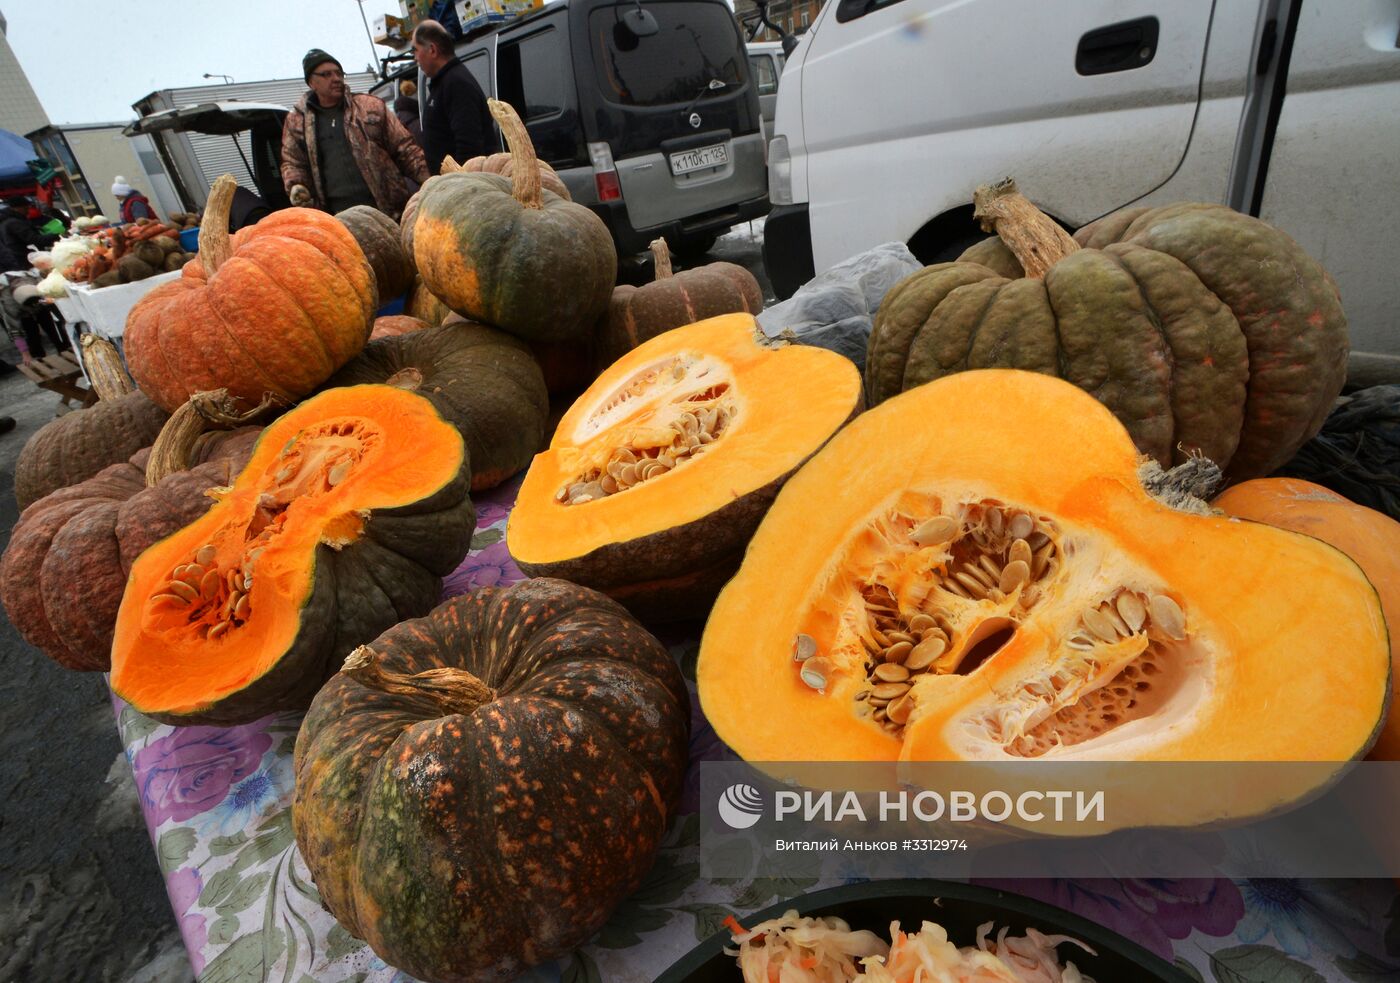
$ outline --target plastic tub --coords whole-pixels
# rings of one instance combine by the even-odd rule
[[[179,239],[182,250],[186,252],[198,252],[198,243],[199,227],[183,229],[179,235]]]

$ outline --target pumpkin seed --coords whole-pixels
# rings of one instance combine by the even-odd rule
[[[885,664],[895,664],[903,662],[914,648],[913,642],[902,640],[891,645],[883,651],[882,656]]]
[[[870,695],[870,690],[862,690],[855,695],[854,700],[860,702],[867,700]]]
[[[1050,541],[1050,536],[1043,531],[1037,530],[1030,535],[1027,539],[1028,544],[1033,551],[1041,549],[1044,545]]]
[[[210,600],[214,598],[223,582],[223,579],[217,570],[211,569],[206,572],[200,583],[199,588],[200,597],[204,600]]]
[[[212,544],[206,544],[197,551],[195,558],[196,563],[207,568],[213,564],[217,556],[217,548]]]
[[[327,474],[327,482],[330,487],[335,487],[346,479],[350,473],[353,462],[349,460],[343,460],[331,468]]]
[[[566,486],[560,488],[555,495],[555,500],[558,502],[565,502],[568,497],[568,487]]]
[[[871,717],[876,721],[885,724],[888,720],[888,706],[875,710]]]
[[[1010,562],[1002,572],[998,585],[999,589],[1004,592],[1009,593],[1022,585],[1029,579],[1030,573],[1029,565],[1025,561],[1017,559]],[[1024,543],[1024,540],[1018,540],[1019,543]]]
[[[913,710],[912,696],[906,695],[888,705],[886,712],[888,719],[897,724],[902,725],[906,723]]]
[[[919,672],[925,670],[931,665],[946,651],[948,644],[942,636],[930,636],[918,644],[903,662],[904,667],[913,672]]]
[[[885,682],[874,686],[872,690],[872,699],[877,699],[889,702],[904,695],[910,690],[910,684],[906,682]]]
[[[706,445],[710,443],[715,439],[713,435],[702,430],[696,435],[698,440],[701,445]]]
[[[614,451],[614,458],[625,464],[634,464],[638,460],[635,454],[630,448],[624,447],[620,447]]]
[[[950,516],[940,515],[926,520],[914,529],[911,534],[911,538],[915,544],[921,547],[944,543],[952,539],[958,530],[960,524]]]
[[[634,462],[630,462],[621,469],[618,478],[619,485],[625,488],[634,485],[639,479],[638,468]]]
[[[1013,542],[1008,554],[1008,564],[1019,561],[1025,563],[1029,571],[1033,557],[1032,551],[1026,539],[1023,537],[1017,539]]]
[[[202,582],[203,578],[207,571],[204,567],[197,564],[189,564],[185,566],[184,571],[179,579],[198,591]]]
[[[987,586],[974,576],[964,571],[959,571],[955,576],[957,580],[964,588],[970,597],[976,599],[985,599],[987,595]]]
[[[1054,550],[1054,544],[1047,541],[1044,545],[1034,552],[1031,567],[1031,575],[1033,579],[1039,579],[1046,570]]]
[[[866,701],[871,708],[879,708],[887,706],[890,700],[885,698],[881,698],[872,694]]]
[[[962,585],[955,580],[950,578],[942,582],[941,587],[951,593],[959,597],[966,599],[971,599],[971,596]]]
[[[1096,636],[1106,642],[1116,642],[1119,636],[1111,621],[1097,609],[1091,608],[1082,612],[1081,619],[1086,627]]]
[[[909,677],[911,672],[905,667],[894,661],[882,663],[874,668],[873,676],[882,682],[891,683],[905,682]]]
[[[210,641],[216,640],[223,635],[228,632],[231,627],[231,622],[223,621],[209,628],[206,637]]]
[[[795,638],[793,649],[793,654],[796,661],[803,662],[809,659],[817,653],[816,641],[808,634],[798,633]]]
[[[234,591],[226,601],[222,610],[222,618],[225,620],[232,618],[238,603],[245,595],[240,591]]]
[[[239,621],[246,621],[250,613],[250,603],[248,594],[244,594],[239,597],[233,611],[233,618]]]
[[[995,585],[1000,580],[1002,573],[1002,569],[996,561],[989,556],[984,554],[978,558],[978,563],[982,569],[991,577],[991,585]]]
[[[1141,629],[1146,620],[1147,613],[1142,601],[1136,594],[1130,591],[1123,591],[1117,597],[1114,603],[1118,613],[1133,634]]]
[[[618,484],[613,475],[610,474],[603,477],[599,483],[601,488],[605,495],[610,495],[615,494],[620,490]]]
[[[936,621],[932,616],[922,612],[913,616],[909,621],[908,625],[910,632],[917,633],[922,632],[930,628],[936,627]]]
[[[1186,638],[1184,613],[1179,605],[1171,598],[1162,594],[1151,594],[1148,600],[1148,606],[1153,624],[1174,640],[1182,640]]]
[[[1007,528],[1007,535],[1016,540],[1023,540],[1034,531],[1034,519],[1027,513],[1017,513],[1012,519]]]
[[[1001,536],[1004,530],[1005,516],[999,509],[991,508],[987,510],[985,518],[988,527],[994,536]]]
[[[177,595],[181,598],[189,605],[199,599],[199,595],[196,589],[192,587],[186,582],[182,580],[173,580],[166,587],[165,593]]]
[[[180,595],[168,592],[153,595],[152,600],[152,604],[170,603],[183,607],[188,606],[191,602]]]
[[[803,682],[814,690],[824,691],[831,666],[830,659],[820,656],[806,660],[802,665],[800,676]]]
[[[1111,603],[1106,603],[1100,606],[1099,610],[1113,625],[1117,633],[1121,636],[1128,636],[1133,634],[1133,632],[1117,612],[1115,606]]]
[[[917,640],[914,636],[903,631],[895,630],[886,633],[891,642],[908,642],[912,643]]]

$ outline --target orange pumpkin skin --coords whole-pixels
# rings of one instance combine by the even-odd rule
[[[131,373],[141,390],[165,410],[172,413],[195,392],[226,388],[232,396],[256,405],[267,392],[292,402],[308,394],[365,346],[378,302],[375,275],[353,235],[331,215],[311,209],[293,208],[276,212],[232,236],[230,256],[211,274],[199,259],[185,265],[181,280],[160,286],[139,301],[129,316],[123,341]]]
[[[1213,504],[1232,516],[1249,519],[1312,536],[1341,550],[1359,565],[1378,593],[1390,633],[1392,664],[1392,706],[1376,743],[1368,757],[1374,760],[1400,760],[1400,712],[1396,708],[1400,695],[1400,583],[1400,524],[1382,513],[1353,502],[1323,486],[1295,478],[1262,478],[1236,484],[1217,497]]]
[[[427,322],[420,318],[409,315],[391,315],[377,318],[374,322],[369,341],[412,333],[431,327]]]

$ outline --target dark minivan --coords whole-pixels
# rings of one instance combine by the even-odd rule
[[[539,156],[554,166],[575,200],[592,208],[608,225],[622,255],[643,251],[651,240],[663,235],[673,250],[687,255],[703,252],[730,226],[767,213],[769,206],[758,94],[735,15],[722,0],[629,0],[563,0],[459,43],[457,54],[489,95],[510,103],[522,116]],[[392,86],[386,83],[374,92],[391,98]],[[419,78],[420,100],[426,90]]]

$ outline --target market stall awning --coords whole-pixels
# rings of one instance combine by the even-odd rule
[[[8,187],[20,185],[32,187],[35,183],[35,175],[27,163],[36,157],[32,144],[23,137],[4,129],[0,129],[0,187]]]

